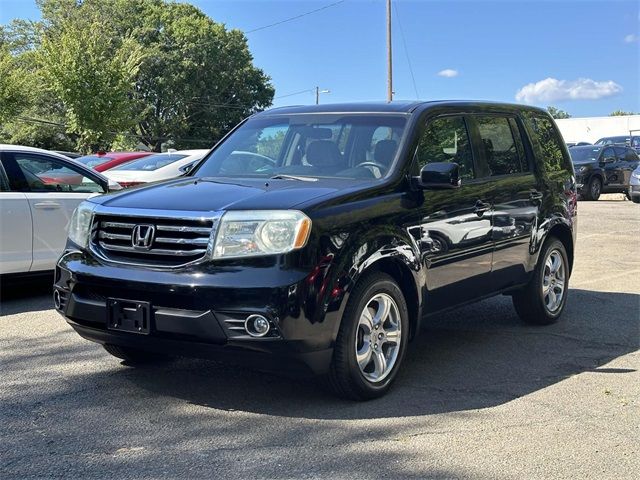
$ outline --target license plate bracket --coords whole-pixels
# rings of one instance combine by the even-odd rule
[[[151,332],[151,306],[149,302],[112,298],[107,298],[107,304],[108,308],[107,329],[112,330],[147,335]]]

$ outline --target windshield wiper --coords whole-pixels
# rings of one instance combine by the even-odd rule
[[[269,178],[272,179],[278,179],[293,180],[309,182],[314,182],[318,180],[317,178],[311,177],[302,176],[298,176],[283,174],[278,174],[271,177]]]

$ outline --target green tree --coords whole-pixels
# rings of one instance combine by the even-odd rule
[[[0,77],[0,124],[14,118],[28,103],[28,87],[24,72],[19,66],[10,52],[7,45],[0,45]]]
[[[176,148],[189,147],[209,147],[243,118],[271,104],[274,93],[269,77],[261,70],[255,67],[244,34],[237,30],[227,30],[224,25],[213,21],[194,6],[160,0],[85,0],[81,3],[71,0],[39,0],[46,31],[56,31],[70,19],[80,23],[83,18],[94,18],[101,26],[102,31],[116,39],[130,37],[144,47],[145,56],[136,75],[134,93],[130,100],[136,124],[128,130],[153,150],[159,150],[163,143],[172,143]]]
[[[609,114],[609,116],[620,116],[637,115],[637,113],[620,110],[616,110]]]
[[[90,16],[66,22],[44,34],[39,52],[43,78],[51,91],[63,104],[67,130],[78,136],[78,146],[81,150],[88,151],[111,142],[117,133],[127,129],[136,123],[132,103],[135,81],[143,56],[141,47],[132,37],[114,38],[95,20]]]
[[[547,110],[554,119],[567,119],[572,117],[570,114],[565,111],[552,106],[548,106]]]

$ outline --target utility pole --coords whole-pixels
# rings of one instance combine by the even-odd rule
[[[387,100],[390,103],[393,99],[392,63],[392,47],[391,24],[391,0],[387,0],[387,67],[388,71]]]
[[[319,96],[320,92],[319,90],[319,86],[316,86],[315,88],[316,100],[315,102],[317,106],[319,103]]]

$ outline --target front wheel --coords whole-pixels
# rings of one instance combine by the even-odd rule
[[[556,237],[550,237],[542,247],[539,259],[533,277],[527,286],[513,295],[513,303],[517,313],[527,323],[539,325],[548,325],[556,322],[563,312],[567,299],[569,275],[569,263],[565,247]]]
[[[403,359],[406,348],[409,332],[408,311],[406,301],[400,288],[393,278],[383,273],[378,272],[368,275],[359,282],[353,292],[346,308],[335,344],[333,357],[327,380],[332,390],[341,397],[357,400],[364,400],[380,397],[388,391],[397,374]]]

